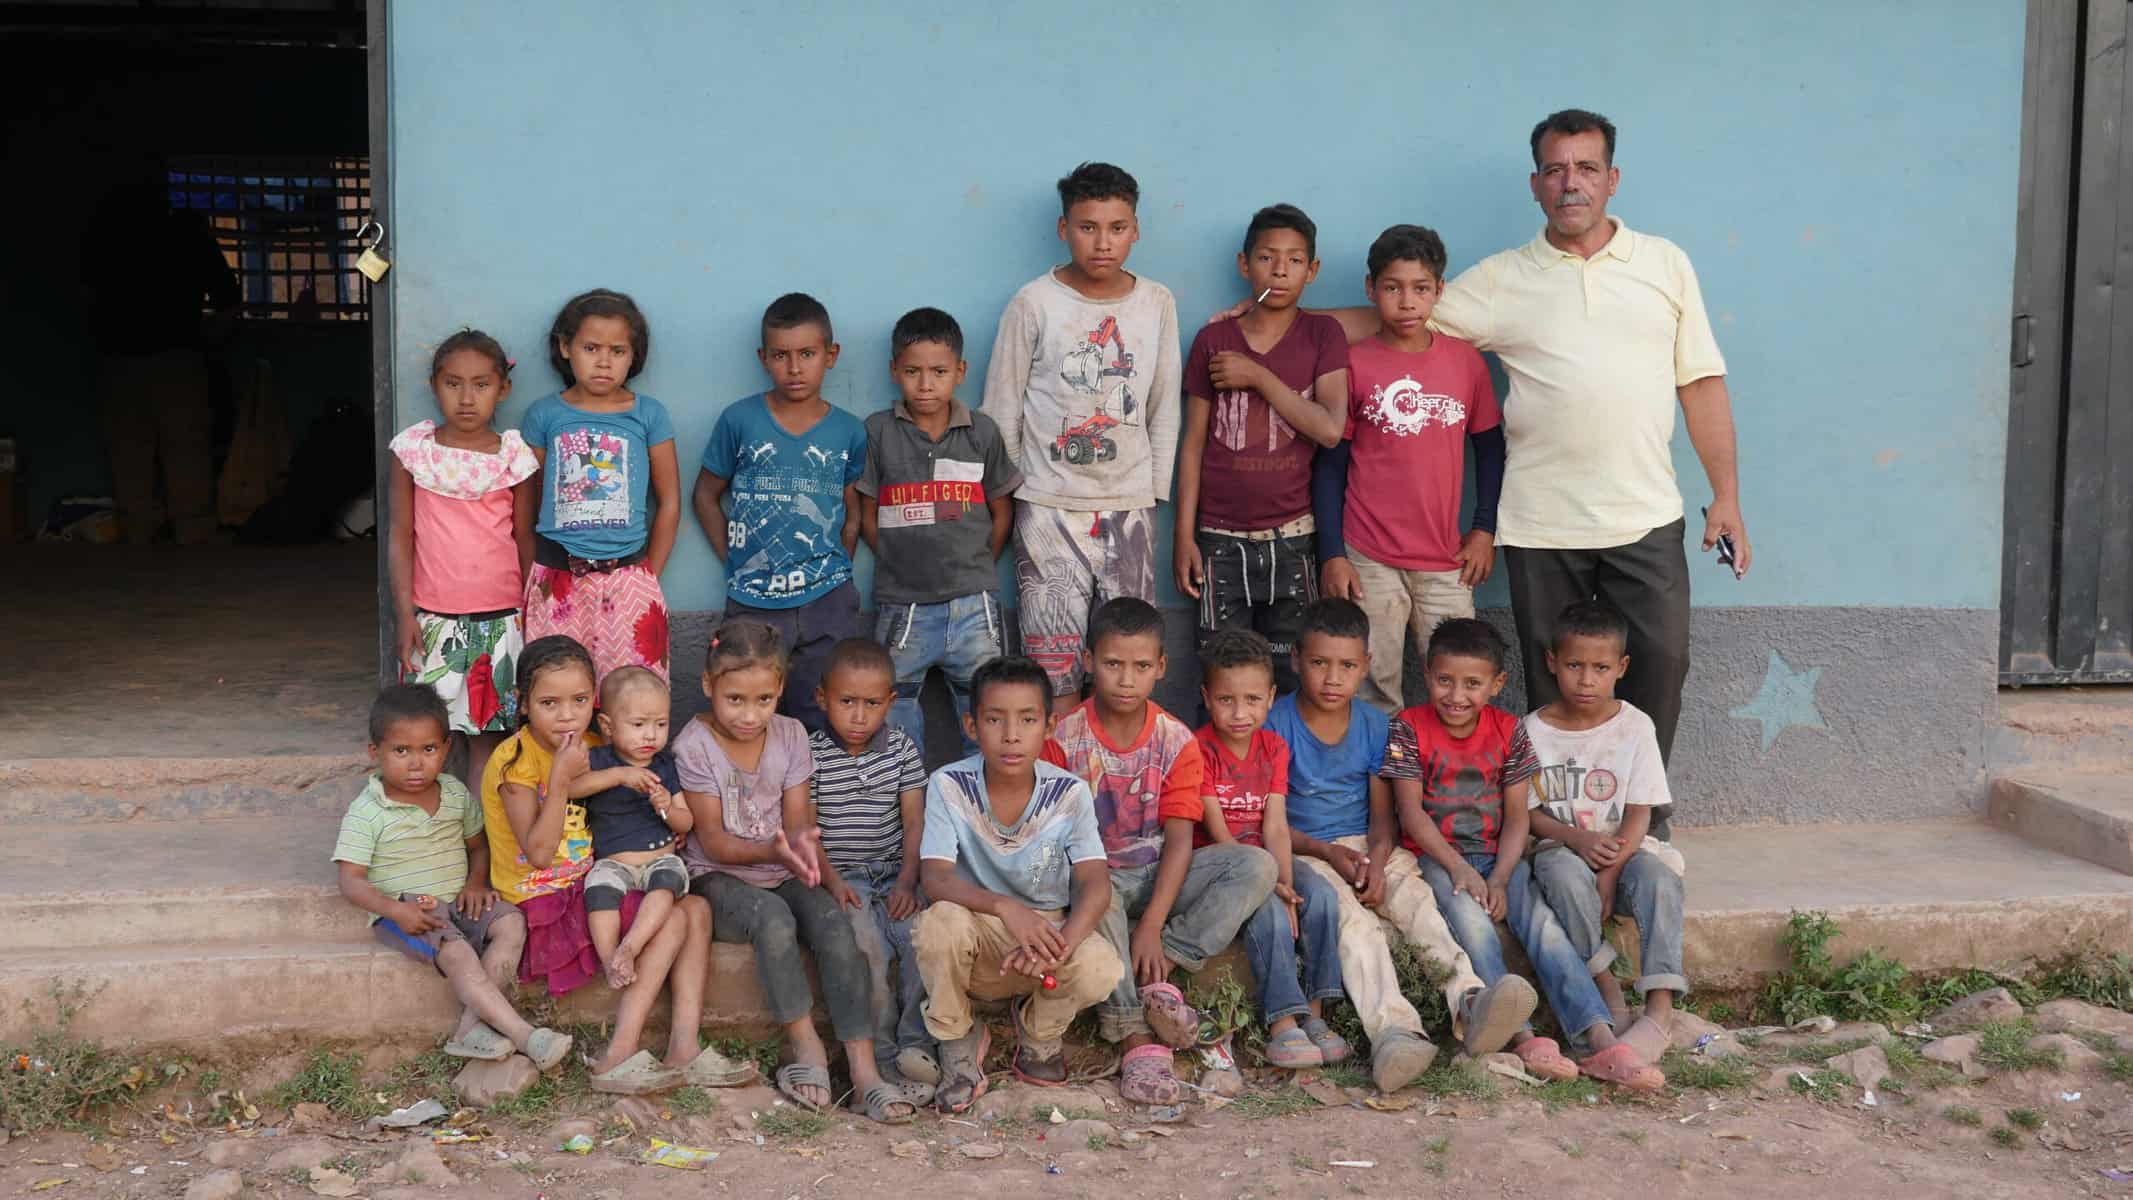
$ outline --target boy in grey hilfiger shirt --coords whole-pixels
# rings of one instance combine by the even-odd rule
[[[1150,511],[1170,494],[1179,427],[1181,363],[1175,303],[1167,287],[1123,270],[1137,236],[1138,185],[1128,173],[1111,164],[1085,163],[1058,183],[1063,206],[1058,233],[1072,259],[1021,288],[1001,317],[985,383],[983,409],[997,425],[1025,480],[1015,502],[1016,575],[1024,652],[1043,665],[1053,685],[1055,714],[1079,704],[1084,668],[1084,631],[1094,605],[1122,596],[1154,601],[1155,538]]]

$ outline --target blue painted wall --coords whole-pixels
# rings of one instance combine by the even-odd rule
[[[430,346],[467,323],[501,335],[523,364],[509,419],[555,384],[539,340],[561,300],[588,285],[630,290],[651,316],[655,350],[640,386],[674,410],[686,483],[719,409],[761,385],[752,352],[760,309],[782,290],[810,290],[831,308],[845,353],[827,388],[834,403],[864,414],[890,402],[885,340],[895,316],[921,303],[945,306],[967,327],[974,399],[999,309],[1015,288],[1056,260],[1054,179],[1081,159],[1118,161],[1141,179],[1143,238],[1131,266],[1173,288],[1188,326],[1236,297],[1235,242],[1253,208],[1279,199],[1301,204],[1320,224],[1324,268],[1310,303],[1360,303],[1363,250],[1386,223],[1421,220],[1444,232],[1456,269],[1534,235],[1540,221],[1526,191],[1528,129],[1545,111],[1577,104],[1607,113],[1621,126],[1619,215],[1682,244],[1694,258],[1731,372],[1757,569],[1739,585],[1704,558],[1696,597],[1702,605],[1995,607],[2023,36],[2018,0],[1752,5],[1656,0],[1602,12],[1571,3],[1492,6],[1364,0],[1303,11],[1267,0],[1095,8],[1016,2],[912,9],[813,2],[703,5],[669,0],[596,9],[561,0],[391,4],[396,383],[402,424],[432,414],[424,383]],[[664,583],[677,610],[717,608],[722,582],[691,517]],[[1675,450],[1691,513],[1708,493],[1684,433]]]

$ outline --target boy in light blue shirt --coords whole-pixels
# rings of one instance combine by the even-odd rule
[[[828,403],[822,396],[822,380],[839,355],[828,313],[817,299],[793,292],[772,303],[763,316],[759,359],[772,381],[770,390],[734,403],[722,413],[707,444],[692,501],[704,534],[727,572],[726,619],[745,617],[773,627],[791,652],[780,711],[801,721],[812,733],[828,730],[825,716],[815,699],[832,645],[859,632],[859,598],[852,582],[852,557],[859,535],[858,481],[865,466],[866,431],[859,418]]]
[[[925,988],[926,1027],[941,1044],[937,1102],[943,1112],[964,1112],[985,1089],[984,1060],[990,1042],[987,1026],[973,1019],[971,1000],[1027,997],[1013,1008],[1018,1044],[1011,1066],[1017,1078],[1039,1086],[1057,1086],[1067,1080],[1062,1038],[1077,1013],[1107,997],[1125,972],[1120,958],[1103,936],[1092,936],[1110,905],[1110,875],[1089,787],[1074,775],[1038,760],[1050,731],[1051,682],[1040,664],[1025,657],[994,659],[974,673],[966,724],[981,753],[943,769],[929,780],[920,863],[922,886],[931,903],[914,922],[913,939]],[[909,1077],[920,1064],[899,1055],[898,1068]]]

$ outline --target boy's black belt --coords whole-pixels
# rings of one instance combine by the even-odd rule
[[[561,545],[541,535],[536,535],[534,561],[538,564],[552,569],[569,571],[574,576],[608,572],[637,564],[645,558],[645,550],[641,548],[623,556],[601,559],[586,559],[571,554]]]

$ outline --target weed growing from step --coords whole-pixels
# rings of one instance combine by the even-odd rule
[[[1296,1084],[1288,1083],[1275,1088],[1251,1091],[1236,1098],[1226,1108],[1245,1119],[1261,1119],[1296,1115],[1318,1107],[1320,1102]]]
[[[448,1109],[457,1109],[458,1099],[452,1082],[468,1061],[444,1054],[441,1049],[432,1049],[398,1064],[391,1071],[392,1091],[399,1093],[415,1093],[418,1097],[435,1099]]]
[[[679,1088],[666,1098],[666,1107],[677,1114],[685,1116],[705,1116],[717,1110],[719,1098],[707,1089],[692,1086]]]
[[[1420,1088],[1431,1095],[1491,1100],[1500,1096],[1500,1090],[1496,1084],[1479,1065],[1471,1061],[1455,1062],[1447,1055],[1441,1055],[1417,1083]]]
[[[1787,1080],[1790,1090],[1819,1101],[1830,1102],[1842,1099],[1845,1087],[1853,1085],[1855,1081],[1845,1072],[1828,1069],[1809,1072],[1796,1072]]]
[[[757,1038],[736,1035],[710,1038],[709,1045],[730,1060],[737,1062],[752,1062],[766,1080],[774,1075],[782,1050],[782,1039],[776,1035]]]
[[[2106,952],[2092,945],[2046,965],[2037,983],[2037,990],[2047,998],[2071,998],[2104,1007],[2133,1012],[2133,955]]]
[[[264,1097],[273,1106],[292,1109],[301,1102],[322,1104],[338,1115],[359,1120],[386,1111],[361,1081],[362,1057],[358,1051],[336,1056],[330,1049],[320,1048],[311,1051],[302,1070],[293,1078],[269,1090]]]
[[[829,1128],[831,1119],[824,1114],[809,1112],[789,1104],[772,1107],[756,1114],[756,1127],[767,1137],[795,1141],[812,1139]]]
[[[2064,1055],[2057,1047],[2032,1050],[2027,1044],[2037,1033],[2033,1023],[2025,1018],[2019,1021],[1985,1024],[1973,1031],[1979,1040],[1978,1059],[1984,1063],[2001,1070],[2020,1071],[2064,1066]]]
[[[99,1107],[130,1098],[153,1078],[146,1064],[135,1054],[106,1048],[74,1036],[70,1031],[73,1018],[91,996],[79,983],[69,989],[55,982],[50,990],[56,1013],[52,1026],[35,1029],[26,1043],[0,1043],[0,1129],[35,1131],[56,1127],[81,1128]]]
[[[1530,1095],[1541,1103],[1547,1113],[1553,1114],[1565,1107],[1582,1105],[1596,1101],[1600,1094],[1600,1088],[1597,1082],[1587,1077],[1582,1076],[1566,1080],[1553,1080],[1531,1090]]]
[[[1658,1065],[1670,1084],[1679,1090],[1702,1090],[1716,1092],[1734,1091],[1752,1086],[1762,1074],[1761,1066],[1748,1056],[1712,1057],[1690,1054],[1680,1050],[1669,1050]]]

